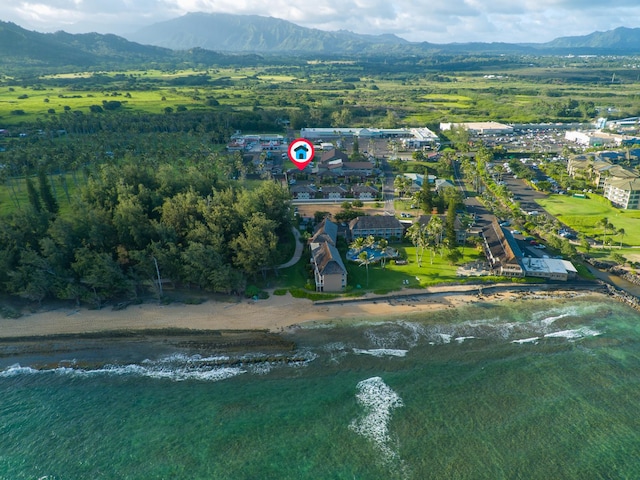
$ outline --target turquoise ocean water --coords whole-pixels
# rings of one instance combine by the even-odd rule
[[[34,370],[26,358],[0,358],[0,479],[541,479],[640,478],[640,314],[620,304],[595,296],[574,299],[477,304],[464,308],[381,322],[342,323],[292,330],[283,334],[298,345],[289,362],[255,361],[255,353],[228,359],[199,353],[196,346],[189,352],[146,351],[135,361],[82,368],[58,358],[44,369]]]

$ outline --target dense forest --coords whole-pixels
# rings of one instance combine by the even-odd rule
[[[159,295],[163,284],[190,286],[214,292],[243,293],[247,284],[275,265],[278,239],[288,236],[291,216],[288,191],[275,182],[265,180],[253,189],[246,189],[241,182],[230,179],[229,156],[212,153],[205,155],[183,155],[182,161],[158,162],[154,158],[130,153],[119,158],[110,157],[83,165],[79,179],[72,180],[73,175],[46,175],[47,164],[24,166],[26,173],[38,168],[38,175],[27,174],[26,183],[28,202],[20,202],[0,224],[0,291],[19,296],[37,303],[49,298],[65,299],[99,306],[109,299],[132,299],[151,290]],[[78,182],[74,195],[58,197],[53,193],[52,182],[63,178]]]

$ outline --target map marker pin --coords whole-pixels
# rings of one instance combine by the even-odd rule
[[[303,138],[299,138],[290,143],[288,150],[288,157],[297,167],[301,171],[311,162],[314,156],[314,147],[311,142]]]

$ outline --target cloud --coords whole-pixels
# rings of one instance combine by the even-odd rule
[[[0,6],[0,19],[14,22],[24,27],[42,31],[52,31],[62,29],[73,32],[92,31],[122,33],[133,31],[145,25],[198,11],[261,15],[281,18],[306,27],[328,30],[344,30],[373,34],[392,33],[412,41],[426,41],[434,43],[481,41],[526,42],[544,42],[560,36],[583,35],[599,30],[610,30],[619,26],[633,27],[640,23],[640,6],[636,0],[494,0],[323,0],[271,0],[267,2],[259,0],[15,0],[2,2]]]

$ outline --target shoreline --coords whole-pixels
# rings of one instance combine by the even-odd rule
[[[321,301],[294,298],[288,293],[282,296],[271,295],[267,300],[243,300],[232,304],[209,300],[199,305],[172,304],[168,305],[149,304],[133,305],[123,310],[98,310],[62,308],[29,314],[16,319],[0,319],[0,340],[68,335],[99,335],[105,339],[154,331],[169,336],[173,332],[236,332],[277,333],[306,324],[331,322],[337,320],[396,318],[419,313],[439,311],[479,303],[490,303],[521,299],[564,298],[587,294],[600,294],[607,296],[605,288],[594,283],[572,284],[507,284],[486,285],[451,285],[435,286],[422,289],[406,289],[384,295],[368,293],[361,297],[343,298]]]

